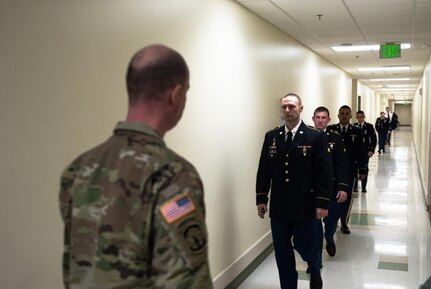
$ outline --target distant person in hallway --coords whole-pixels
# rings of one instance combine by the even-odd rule
[[[366,171],[367,151],[364,141],[362,130],[354,126],[350,122],[352,115],[351,107],[344,105],[339,108],[338,115],[339,122],[340,123],[328,126],[328,129],[336,131],[342,136],[349,161],[349,180],[348,184],[349,186],[347,200],[340,204],[341,233],[350,234],[351,232],[348,226],[351,208],[353,201],[352,194],[354,179],[356,178],[363,179]]]
[[[380,117],[376,119],[375,126],[376,130],[378,134],[378,138],[379,144],[378,153],[381,154],[382,152],[385,153],[385,146],[386,140],[390,126],[389,120],[385,117],[385,113],[383,111],[380,113]]]
[[[336,231],[339,215],[339,203],[343,203],[347,198],[347,192],[349,188],[348,184],[349,182],[349,165],[348,158],[341,135],[336,131],[327,129],[328,124],[331,120],[329,110],[325,107],[322,106],[315,109],[312,119],[316,128],[326,133],[333,162],[333,184],[332,193],[329,205],[328,216],[323,219],[324,225],[324,235],[326,242],[326,250],[329,256],[333,257],[336,253],[336,247],[334,239],[334,235]],[[321,246],[323,249],[323,239],[322,237]]]
[[[389,145],[392,143],[390,143],[392,131],[396,129],[397,128],[399,123],[397,114],[394,112],[390,111],[389,107],[386,107],[386,111],[385,116],[388,120],[389,122],[389,129],[387,134],[387,138],[385,143]]]
[[[366,193],[368,189],[366,189],[368,177],[369,169],[369,159],[374,155],[377,142],[377,138],[375,130],[372,124],[365,121],[365,116],[364,112],[360,110],[356,114],[357,122],[353,125],[361,129],[364,137],[364,141],[367,148],[366,170],[364,177],[361,181],[361,189],[362,193]],[[353,191],[358,193],[358,185],[359,181],[358,178],[355,178]]]
[[[301,99],[297,94],[289,93],[282,98],[280,102],[282,118],[286,121],[284,125],[268,131],[265,135],[259,162],[256,185],[256,201],[258,217],[263,218],[267,210],[268,199],[270,203],[269,217],[270,215],[273,241],[280,282],[282,289],[297,289],[298,277],[294,252],[294,248],[308,264],[310,271],[310,289],[321,289],[323,282],[320,274],[321,258],[321,245],[322,233],[321,219],[327,216],[333,177],[332,161],[328,146],[328,140],[325,133],[313,127],[305,125],[301,118],[303,108]]]
[[[165,133],[175,127],[182,115],[189,86],[189,69],[183,57],[177,52],[163,45],[152,45],[139,50],[130,61],[126,78],[129,104],[126,121],[117,123],[112,135],[104,142],[79,156],[64,171],[61,179],[60,202],[61,213],[64,223],[63,281],[66,289],[107,288],[127,289],[138,288],[213,288],[208,261],[207,231],[205,221],[204,193],[201,179],[193,165],[167,147],[163,139]]]

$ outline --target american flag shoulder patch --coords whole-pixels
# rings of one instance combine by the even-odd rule
[[[160,207],[160,211],[163,217],[168,224],[171,224],[185,216],[188,215],[196,210],[196,208],[192,200],[187,192],[180,195],[170,200],[165,203]]]

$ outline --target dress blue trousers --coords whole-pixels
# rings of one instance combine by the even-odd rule
[[[328,216],[323,219],[325,231],[324,232],[325,239],[329,240],[333,240],[334,235],[336,231],[339,217],[339,204],[336,199],[331,199],[329,203],[328,212]]]
[[[278,267],[281,289],[297,289],[298,277],[298,273],[296,270],[296,262],[293,248],[301,255],[303,260],[307,262],[311,274],[320,274],[322,238],[323,238],[323,229],[321,224],[321,220],[314,218],[303,223],[292,223],[276,218],[271,218],[271,226],[273,242],[277,266]]]

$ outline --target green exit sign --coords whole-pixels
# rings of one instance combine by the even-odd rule
[[[384,44],[380,45],[380,59],[391,58],[400,58],[401,56],[401,45],[399,44],[391,43],[389,44]]]

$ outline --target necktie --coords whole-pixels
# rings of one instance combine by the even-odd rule
[[[359,124],[359,128],[362,129],[362,124]]]
[[[346,127],[343,127],[342,129],[342,133],[343,135],[346,134]]]
[[[289,148],[292,142],[292,139],[293,135],[291,131],[288,131],[287,134],[286,143],[285,141],[286,147],[287,148]]]

